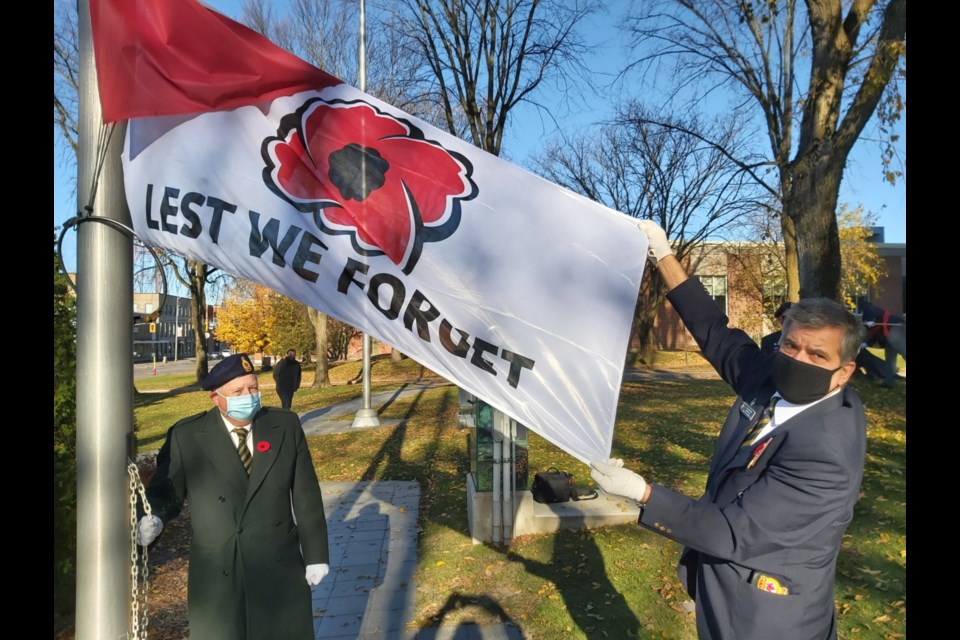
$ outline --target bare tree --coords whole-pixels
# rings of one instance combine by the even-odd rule
[[[584,71],[581,61],[588,48],[578,34],[577,27],[596,7],[590,0],[398,0],[395,11],[395,27],[411,40],[428,75],[435,84],[435,94],[442,107],[443,122],[450,133],[463,137],[466,132],[474,145],[499,156],[510,112],[522,102],[533,100],[536,91],[544,81],[567,82],[575,71]]]
[[[73,153],[66,161],[76,170],[78,146],[79,46],[78,16],[76,3],[60,1],[56,6],[54,29],[54,119],[63,140]],[[161,252],[161,259],[168,270],[187,288],[191,296],[191,312],[195,330],[195,342],[197,358],[196,373],[198,383],[208,374],[208,362],[204,334],[205,326],[204,322],[207,302],[206,293],[207,286],[226,275],[216,268],[194,260],[175,257],[171,254]]]
[[[274,15],[270,0],[244,0],[242,7],[242,20],[249,26],[267,37],[274,43],[319,68],[353,85],[358,84],[359,68],[359,31],[358,8],[356,0],[332,0],[321,2],[314,0],[291,0],[287,13],[280,16]],[[414,53],[405,47],[397,31],[388,27],[386,20],[370,20],[366,20],[366,93],[415,115],[421,115],[427,107],[420,88],[423,83],[413,57]]]
[[[716,147],[702,144],[700,136],[683,133],[680,129],[701,130],[701,125],[695,120],[675,121],[663,126],[650,124],[651,113],[633,104],[624,113],[633,115],[618,124],[605,126],[596,136],[585,134],[571,142],[555,143],[534,162],[539,173],[554,182],[633,217],[653,220],[667,232],[678,260],[686,261],[695,247],[732,222],[753,205],[754,186],[738,165]],[[648,362],[654,348],[652,337],[654,322],[665,295],[663,282],[655,270],[651,270],[644,281],[635,317],[642,358]],[[740,145],[735,124],[717,122],[705,130],[706,134],[723,141],[727,147],[737,149]]]
[[[75,3],[61,1],[56,2],[53,42],[54,80],[54,122],[64,143],[74,152],[71,158],[75,164],[78,151],[78,121],[79,69],[79,50],[78,17]]]
[[[208,361],[207,344],[205,336],[206,326],[207,287],[216,283],[220,284],[227,275],[218,268],[199,261],[186,258],[162,251],[158,253],[164,266],[189,292],[191,300],[191,312],[193,324],[196,329],[194,333],[196,360],[195,374],[198,384],[208,375]]]
[[[737,95],[735,108],[750,110],[767,136],[768,148],[767,164],[775,170],[770,180],[760,171],[753,175],[782,203],[782,229],[788,261],[788,277],[791,299],[820,295],[838,297],[841,261],[836,214],[839,190],[848,154],[875,113],[883,127],[898,119],[904,107],[898,83],[905,78],[904,64],[906,32],[905,0],[816,0],[773,2],[742,0],[662,0],[642,3],[627,24],[641,53],[634,65],[656,72],[661,61],[674,60],[679,93],[696,89],[697,97],[716,98],[718,88],[732,87]],[[892,181],[901,176],[893,163],[894,134],[881,157],[885,177]]]
[[[734,234],[729,234],[736,240],[729,243],[726,253],[728,259],[736,264],[738,294],[753,301],[752,308],[759,309],[761,314],[767,317],[766,324],[774,328],[774,313],[781,304],[788,300],[787,289],[787,266],[779,212],[779,208],[770,203],[761,202],[759,206],[747,211],[738,218]]]
[[[328,345],[328,351],[327,353],[328,361],[346,360],[348,356],[350,344],[354,339],[362,336],[362,332],[348,324],[329,316],[327,317]]]

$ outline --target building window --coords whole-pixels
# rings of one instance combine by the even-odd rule
[[[787,300],[787,286],[785,277],[781,276],[769,276],[764,278],[763,285],[763,309],[765,314],[772,318],[777,309]]]
[[[727,315],[727,289],[726,276],[716,276],[702,275],[697,276],[703,286],[712,299],[716,302],[722,311]]]

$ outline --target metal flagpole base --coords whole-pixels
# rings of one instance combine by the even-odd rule
[[[357,411],[351,427],[353,428],[376,427],[380,426],[378,415],[376,409],[368,408],[362,408]]]

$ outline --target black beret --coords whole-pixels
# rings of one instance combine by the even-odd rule
[[[790,309],[793,303],[788,301],[780,305],[776,311],[774,315],[775,318],[780,318],[786,311]]]
[[[217,389],[228,382],[237,377],[254,373],[254,368],[250,359],[247,354],[240,353],[231,355],[225,358],[216,365],[202,381],[201,386],[202,390],[212,390]]]

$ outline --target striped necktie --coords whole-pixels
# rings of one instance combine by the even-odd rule
[[[250,474],[252,463],[252,455],[246,443],[248,431],[247,429],[238,427],[232,430],[238,436],[238,453],[248,476]]]
[[[741,448],[751,445],[759,434],[770,422],[772,418],[776,404],[781,398],[778,396],[773,396],[757,423],[749,430],[741,444]]]

